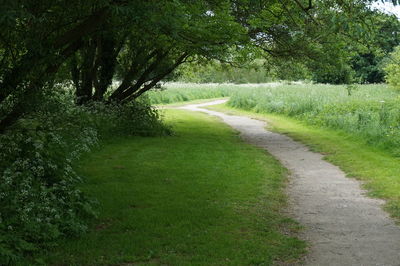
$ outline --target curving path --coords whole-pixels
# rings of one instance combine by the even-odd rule
[[[265,129],[265,123],[261,121],[242,116],[233,116],[201,108],[205,106],[225,103],[226,99],[200,104],[189,105],[179,108],[187,110],[204,112],[221,118],[224,122],[240,132],[243,139],[252,144],[267,150],[281,162],[291,173],[290,182],[288,186],[292,216],[304,225],[303,238],[311,243],[310,252],[305,261],[305,265],[318,265],[323,266],[336,265],[340,266],[359,265],[400,266],[400,230],[381,208],[383,201],[366,197],[357,180],[345,178],[345,173],[335,166],[323,160],[323,155],[311,151],[303,145],[286,136],[270,132]]]

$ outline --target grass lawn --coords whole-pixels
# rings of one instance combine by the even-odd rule
[[[370,196],[385,199],[387,203],[384,208],[400,223],[400,158],[391,155],[383,150],[366,145],[364,141],[341,131],[307,125],[301,121],[293,119],[283,115],[268,114],[264,114],[240,110],[224,105],[206,107],[213,110],[234,114],[250,116],[259,119],[269,121],[269,128],[276,132],[285,134],[309,146],[312,150],[326,154],[325,159],[338,166],[350,176],[366,182],[363,185],[367,189]]]
[[[46,263],[58,265],[269,265],[277,261],[292,263],[300,258],[306,249],[306,244],[293,236],[300,227],[280,212],[287,202],[283,191],[287,173],[275,159],[263,151],[242,142],[235,132],[215,118],[203,114],[177,110],[164,110],[167,122],[173,126],[176,135],[168,137],[136,137],[117,139],[92,153],[79,163],[79,172],[86,177],[82,190],[99,201],[99,217],[93,225],[89,233],[80,238],[60,241],[60,246],[44,255]]]

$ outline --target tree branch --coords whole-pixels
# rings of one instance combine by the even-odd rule
[[[189,55],[185,52],[176,60],[175,64],[174,64],[164,72],[155,77],[150,83],[146,85],[141,89],[139,88],[133,93],[123,100],[123,102],[126,102],[135,99],[144,93],[152,88],[160,81],[165,77],[168,75],[181,64],[185,62],[185,60]]]

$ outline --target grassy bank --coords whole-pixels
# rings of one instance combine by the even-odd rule
[[[369,192],[369,196],[385,199],[387,202],[384,208],[400,223],[400,174],[399,170],[400,158],[393,156],[386,151],[376,147],[366,145],[364,140],[348,134],[347,132],[314,126],[302,121],[297,120],[284,115],[270,114],[263,114],[252,111],[247,111],[234,108],[224,105],[210,107],[209,108],[215,110],[233,114],[250,116],[259,119],[268,121],[269,127],[274,131],[288,135],[294,139],[304,143],[309,146],[312,150],[323,153],[327,160],[340,167],[350,176],[365,181],[364,186]]]
[[[89,195],[98,199],[100,206],[100,216],[87,235],[79,239],[63,241],[58,248],[47,253],[44,260],[50,264],[83,265],[117,265],[128,263],[139,265],[247,265],[270,264],[277,260],[292,262],[298,259],[305,249],[305,244],[286,233],[297,230],[298,225],[280,213],[286,199],[282,191],[284,184],[286,172],[272,157],[257,149],[242,142],[230,128],[215,119],[200,113],[192,113],[174,110],[166,110],[166,121],[173,126],[176,135],[169,137],[133,137],[116,140],[98,151],[93,153],[80,163],[79,171],[84,176],[86,181],[82,189]]]

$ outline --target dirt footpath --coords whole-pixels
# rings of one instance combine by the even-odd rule
[[[243,139],[252,144],[265,149],[279,160],[291,173],[290,182],[288,189],[292,216],[304,226],[303,238],[311,244],[311,250],[305,262],[306,265],[318,265],[322,266],[337,265],[343,266],[352,265],[382,265],[400,266],[400,230],[381,208],[382,201],[366,197],[357,180],[346,178],[344,173],[337,167],[323,160],[323,155],[311,151],[303,145],[285,136],[267,131],[264,122],[242,116],[233,116],[201,108],[205,106],[224,103],[226,99],[207,103],[183,106],[181,109],[204,112],[221,118],[226,123],[240,132]]]

